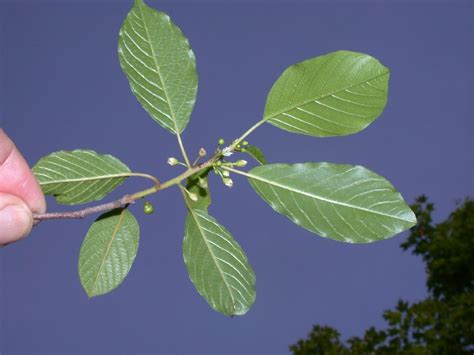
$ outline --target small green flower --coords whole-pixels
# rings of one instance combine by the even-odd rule
[[[222,155],[227,157],[232,155],[233,153],[230,147],[225,147],[222,151]]]

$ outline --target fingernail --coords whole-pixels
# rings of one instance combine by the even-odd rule
[[[32,217],[30,213],[23,206],[8,205],[0,210],[0,244],[6,244],[15,241],[24,237],[29,233],[32,227]]]

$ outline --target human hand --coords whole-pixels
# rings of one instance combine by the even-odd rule
[[[5,132],[0,127],[0,246],[4,246],[8,244],[23,238],[30,233],[33,223],[33,212],[38,213],[44,213],[46,210],[46,204],[44,196],[38,183],[31,171],[27,163]]]

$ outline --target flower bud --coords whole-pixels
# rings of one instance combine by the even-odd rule
[[[247,165],[247,161],[245,160],[239,160],[233,164],[235,165],[233,166],[242,167],[243,167]]]
[[[198,186],[205,189],[206,188],[208,187],[208,183],[207,180],[199,177],[198,180]]]
[[[223,179],[224,184],[228,187],[231,188],[233,186],[233,182],[231,178],[226,177],[226,178]]]
[[[228,170],[224,170],[223,169],[222,174],[224,177],[229,177],[230,175],[229,171]]]
[[[225,143],[223,138],[221,138],[218,140],[218,144],[220,145],[223,145]]]
[[[248,141],[243,141],[242,144],[242,146],[247,146],[249,144]]]
[[[199,156],[202,157],[206,156],[207,154],[206,150],[204,148],[200,148],[199,152]]]
[[[196,202],[198,199],[198,198],[197,194],[187,191],[188,196],[191,200]]]
[[[169,159],[168,157],[167,164],[169,164],[171,166],[177,165],[179,162],[176,158],[172,157],[170,157]]]

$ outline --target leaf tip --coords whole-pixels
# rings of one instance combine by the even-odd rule
[[[407,218],[408,222],[412,224],[411,225],[410,227],[412,227],[416,225],[418,221],[417,220],[416,214],[414,212],[411,208],[408,209]]]
[[[81,284],[83,289],[87,296],[89,300],[97,296],[99,295],[92,289],[87,287],[86,287],[85,283],[84,285],[82,278],[81,280]]]

